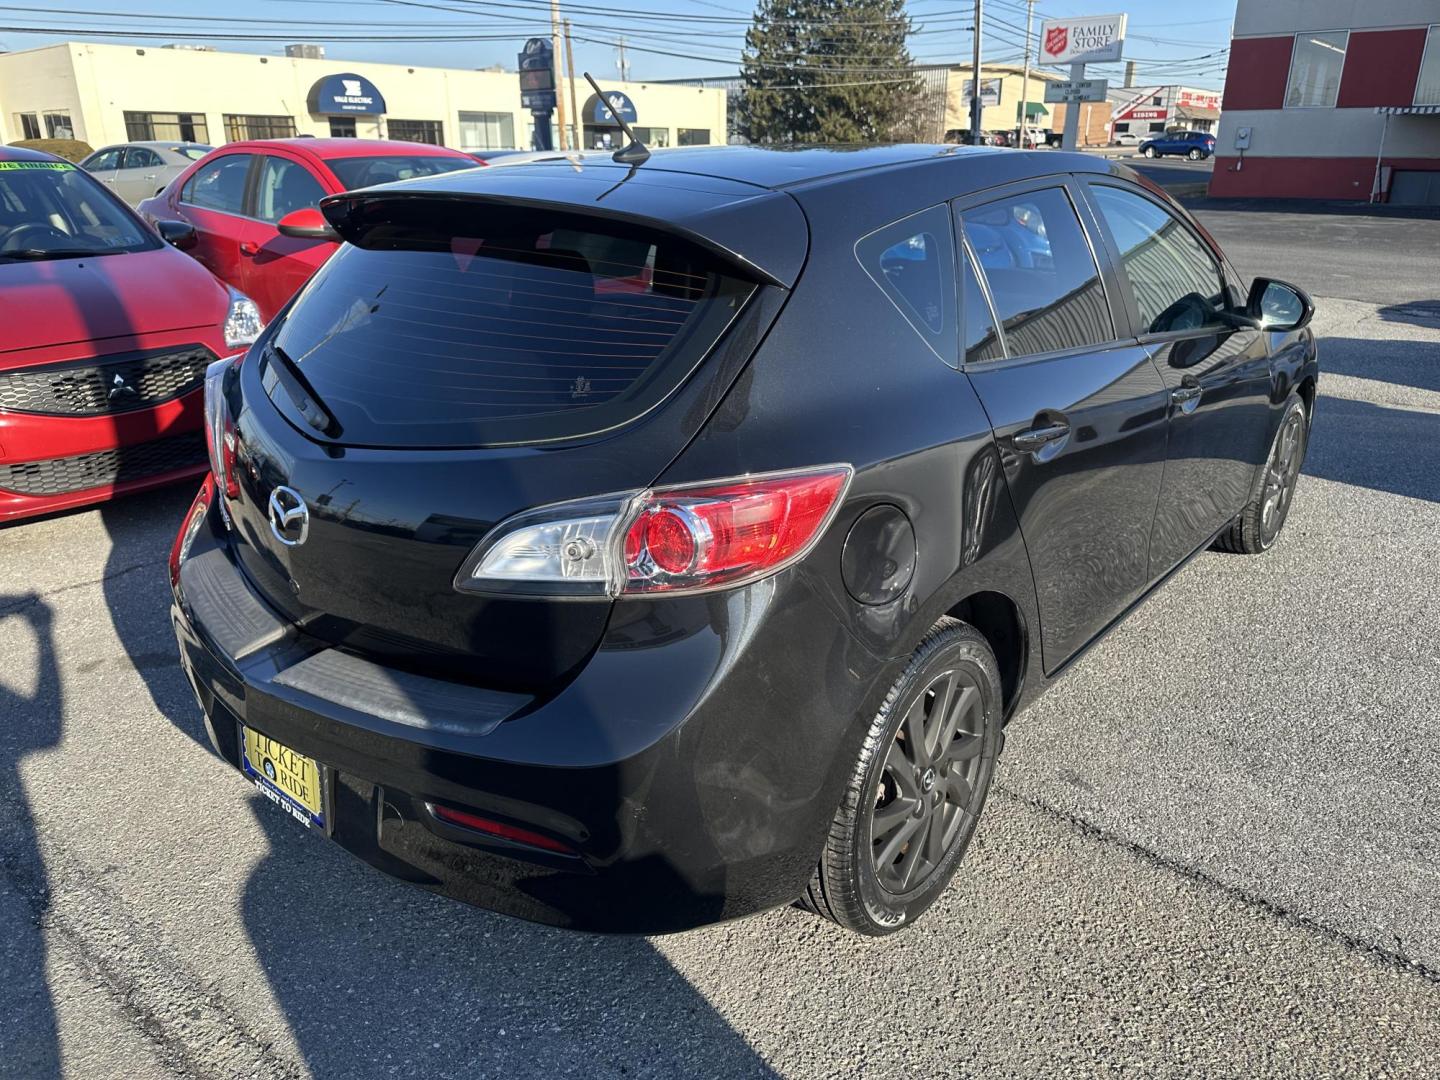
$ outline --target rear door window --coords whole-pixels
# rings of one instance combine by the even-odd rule
[[[1069,198],[1062,187],[1028,191],[961,211],[964,233],[988,285],[1010,355],[1032,355],[1101,344],[1114,339],[1112,320],[1096,262]]]
[[[356,211],[369,216],[363,231],[331,258],[307,285],[273,339],[273,346],[292,361],[339,426],[333,439],[353,446],[478,446],[564,438],[605,429],[633,418],[662,399],[704,358],[754,288],[722,271],[714,257],[680,238],[578,216],[436,200],[376,201]],[[285,390],[272,379],[266,381],[276,406],[290,414]]]
[[[182,201],[203,208],[239,215],[244,213],[245,187],[253,154],[229,154],[216,159],[201,166],[187,181],[182,192]]]

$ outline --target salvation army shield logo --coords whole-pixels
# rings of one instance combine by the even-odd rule
[[[1045,52],[1049,55],[1056,56],[1063,54],[1067,47],[1068,41],[1068,26],[1056,26],[1048,29],[1045,36],[1044,45]]]

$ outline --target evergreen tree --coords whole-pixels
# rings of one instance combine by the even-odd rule
[[[744,84],[737,110],[737,131],[751,142],[840,143],[883,142],[917,138],[923,128],[921,84],[905,42],[911,28],[902,0],[759,0],[743,53],[742,72]]]

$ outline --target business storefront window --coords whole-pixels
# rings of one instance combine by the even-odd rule
[[[460,148],[465,151],[515,148],[516,144],[514,134],[514,116],[510,113],[482,112],[459,112]]]
[[[638,139],[648,147],[653,148],[670,146],[670,131],[668,127],[648,127],[634,126],[633,129]]]
[[[17,113],[16,117],[21,129],[23,139],[41,139],[41,130],[37,113]]]
[[[357,138],[357,132],[356,119],[352,116],[347,117],[330,117],[329,122],[329,132],[331,137],[338,138]]]
[[[388,137],[393,140],[409,141],[437,145],[444,145],[443,128],[441,121],[422,120],[390,119],[387,123]]]
[[[292,116],[273,115],[225,114],[224,119],[227,141],[282,138],[294,137],[297,133],[295,122]]]
[[[688,146],[709,145],[711,141],[709,129],[678,128],[677,146]]]
[[[1348,31],[1329,32],[1300,34],[1296,36],[1285,101],[1285,107],[1335,107],[1348,41]]]
[[[1417,82],[1414,105],[1440,105],[1440,23],[1429,27],[1422,63]]]
[[[46,112],[43,117],[45,129],[48,138],[55,139],[74,139],[74,128],[68,112]]]
[[[205,114],[193,113],[165,113],[130,111],[124,112],[127,140],[132,141],[167,141],[209,143],[208,124]]]

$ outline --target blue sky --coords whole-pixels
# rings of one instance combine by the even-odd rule
[[[13,1],[0,7],[0,47],[16,51],[72,38],[153,46],[169,40],[191,40],[233,51],[281,54],[286,40],[323,42],[330,58],[466,68],[503,64],[512,68],[521,41],[548,28],[548,0],[247,0],[62,0]],[[628,38],[630,74],[635,79],[725,74],[736,70],[744,29],[753,8],[741,0],[576,0],[561,5],[575,26],[577,71],[585,68],[604,78],[617,76],[617,38]],[[1140,60],[1140,83],[1180,82],[1203,87],[1221,85],[1234,0],[1135,0],[1093,4],[1071,0],[1038,0],[1035,26],[1046,16],[1105,14],[1124,8],[1130,16],[1126,55]],[[918,31],[911,41],[911,53],[924,62],[965,61],[970,57],[973,4],[960,0],[910,0],[908,7]],[[1023,0],[986,0],[985,59],[1018,62],[1025,18]],[[23,33],[17,27],[51,27],[52,33]],[[1095,72],[1119,80],[1119,69]],[[272,35],[275,40],[238,40]],[[138,36],[152,30],[162,37]]]

